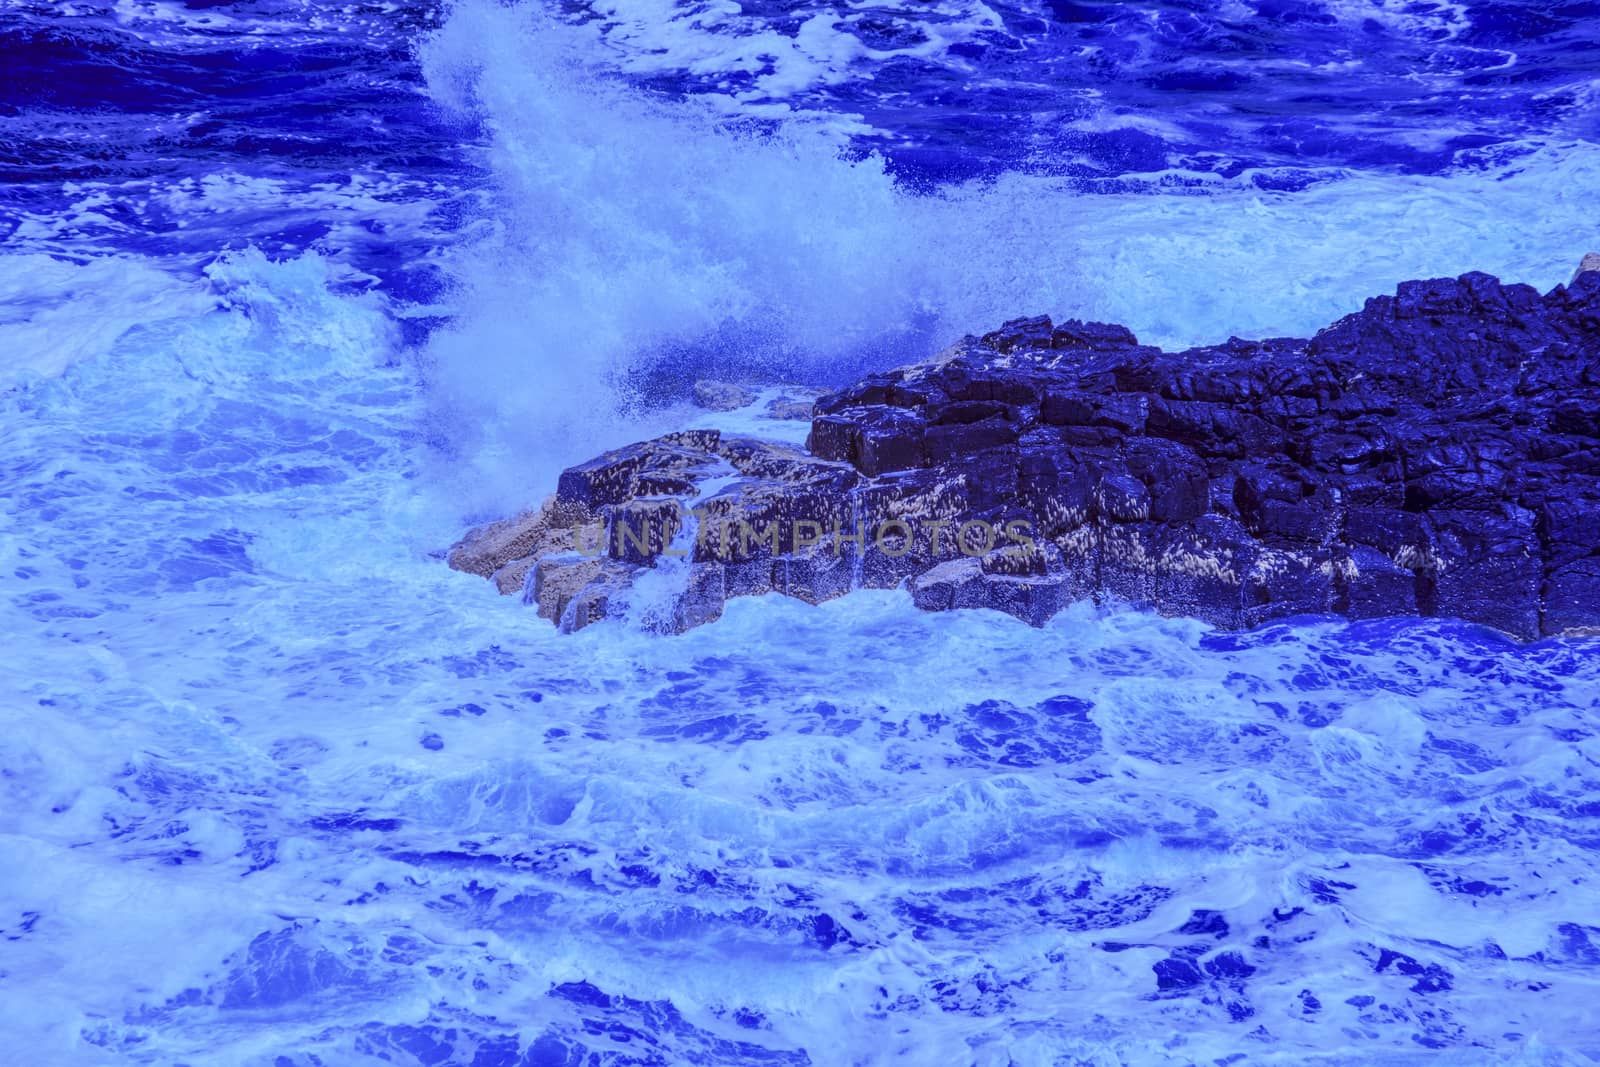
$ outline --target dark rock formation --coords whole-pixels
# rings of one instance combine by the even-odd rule
[[[556,495],[539,513],[471,535],[452,554],[452,565],[494,577],[567,629],[626,610],[665,630],[715,619],[727,597],[775,591],[817,603],[856,588],[907,586],[919,607],[995,607],[1038,625],[1077,598],[1112,596],[1235,629],[1297,614],[1453,616],[1523,637],[1600,630],[1600,272],[1586,271],[1546,295],[1481,274],[1406,284],[1308,339],[1240,340],[1171,354],[1140,343],[1122,326],[1019,319],[921,365],[872,376],[816,402],[807,450],[693,430],[620,449],[564,472]]]

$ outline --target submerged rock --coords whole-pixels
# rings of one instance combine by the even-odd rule
[[[537,513],[471,533],[450,555],[456,568],[494,576],[567,630],[618,612],[650,591],[660,629],[681,629],[716,617],[727,597],[775,591],[816,603],[859,588],[907,587],[921,608],[993,607],[1038,625],[1077,599],[1114,597],[1235,629],[1297,614],[1453,616],[1523,637],[1600,630],[1600,272],[1586,270],[1546,295],[1481,274],[1407,283],[1308,339],[1239,340],[1172,353],[1143,345],[1123,326],[1029,317],[956,345],[928,363],[876,375],[816,401],[807,449],[689,430],[617,450],[563,473],[557,494]]]
[[[703,379],[695,382],[692,391],[694,403],[704,409],[721,412],[733,411],[751,406],[761,397],[762,389],[748,383]],[[779,387],[778,393],[763,406],[766,417],[781,420],[807,420],[811,418],[814,401],[824,391],[811,387],[790,384]]]
[[[812,417],[815,398],[821,392],[790,390],[768,402],[765,412],[769,418],[780,420],[808,420]]]
[[[692,391],[693,399],[697,406],[711,411],[731,411],[746,407],[756,400],[757,392],[749,386],[739,383],[706,379],[695,381]]]

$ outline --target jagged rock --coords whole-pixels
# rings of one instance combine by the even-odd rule
[[[501,594],[508,595],[523,592],[528,573],[534,561],[549,554],[571,550],[575,537],[587,529],[592,531],[596,517],[586,508],[552,495],[536,512],[527,512],[474,529],[450,550],[448,561],[452,568],[492,579]]]
[[[541,512],[524,512],[512,517],[497,521],[471,531],[449,551],[448,562],[453,569],[488,578],[509,562],[526,558],[538,550],[546,525]]]
[[[1587,272],[1595,272],[1600,273],[1600,252],[1590,252],[1584,256],[1573,278],[1573,283],[1577,281],[1578,277]]]
[[[572,552],[559,552],[534,560],[532,585],[524,593],[524,602],[536,605],[540,616],[562,625],[569,606],[581,600],[582,622],[564,628],[575,629],[604,617],[606,596],[615,588],[621,588],[629,574],[628,568],[611,560]]]
[[[816,400],[807,449],[690,430],[620,449],[568,470],[542,510],[473,532],[451,552],[451,564],[519,590],[567,630],[614,613],[646,572],[675,582],[658,625],[670,631],[716,618],[726,597],[775,591],[816,603],[858,588],[907,585],[915,603],[930,610],[991,607],[1038,625],[1078,598],[1113,596],[1232,629],[1299,614],[1454,616],[1522,637],[1600,630],[1600,273],[1586,262],[1573,283],[1544,294],[1481,274],[1407,283],[1308,339],[1237,340],[1171,354],[1139,343],[1124,327],[1032,317],[957,344],[928,362],[872,376]]]

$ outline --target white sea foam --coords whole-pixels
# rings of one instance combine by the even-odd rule
[[[802,20],[793,34],[772,29],[768,12],[749,12],[734,2],[682,5],[666,0],[600,0],[591,7],[605,18],[597,23],[602,39],[621,70],[637,74],[685,71],[698,77],[719,79],[723,95],[739,105],[772,104],[789,111],[791,97],[860,75],[860,67],[901,58],[940,60],[950,45],[971,40],[978,32],[1004,28],[998,12],[980,0],[938,0],[934,2],[802,7],[795,10]],[[902,47],[875,50],[848,29],[864,17],[887,18],[916,31]]]
[[[609,621],[566,638],[525,608],[427,554],[454,529],[423,492],[414,426],[422,412],[377,298],[340,295],[326,263],[239,255],[220,262],[206,282],[213,310],[149,322],[100,355],[6,394],[0,561],[8,578],[0,618],[21,671],[0,673],[0,927],[29,996],[0,998],[0,1029],[36,1063],[421,1063],[439,1041],[457,1063],[497,1040],[625,1052],[620,1033],[646,1034],[668,1062],[757,1062],[757,1050],[804,1050],[812,1063],[1211,1060],[1247,1047],[1335,1063],[1401,1062],[1418,1036],[1542,1064],[1576,1063],[1583,1047],[1581,929],[1596,923],[1586,889],[1594,866],[1569,807],[1586,797],[1590,738],[1597,684],[1592,650],[1563,642],[1522,650],[1467,628],[1312,625],[1216,642],[1203,625],[1078,606],[1039,631],[990,612],[922,615],[898,592],[864,592],[815,608],[777,597],[736,599],[718,624],[664,639]],[[1163,990],[1158,967],[1194,960],[1193,984]]]
[[[77,263],[40,254],[0,255],[0,388],[34,377],[53,377],[78,360],[105,355],[125,332],[139,325],[166,317],[200,314],[213,306],[213,299],[196,279],[187,280],[133,257],[104,257]]]
[[[34,1064],[421,1064],[516,1056],[656,1052],[668,1063],[1174,1063],[1247,1055],[1281,1062],[1575,1064],[1594,1060],[1596,713],[1600,684],[1592,641],[1523,646],[1452,624],[1308,624],[1226,637],[1193,622],[1078,605],[1039,631],[989,611],[921,615],[900,591],[861,592],[815,608],[777,597],[735,599],[717,624],[661,639],[611,620],[570,636],[437,558],[470,503],[428,458],[427,416],[482,428],[459,477],[507,497],[591,445],[646,429],[618,413],[628,378],[687,350],[820,375],[886,362],[1033,309],[1123,319],[1155,340],[1308,330],[1405,276],[1484,268],[1547,285],[1564,278],[1596,174],[1587,149],[1551,149],[1491,175],[1352,179],[1288,197],[1234,190],[1195,198],[1081,198],[1023,179],[918,200],[801,134],[768,142],[731,135],[697,112],[670,114],[570,69],[532,68],[550,41],[495,9],[469,7],[429,60],[438,92],[453,81],[495,124],[503,232],[459,256],[461,327],[436,345],[425,401],[382,297],[353,294],[337,262],[237,252],[190,276],[138,261],[7,260],[8,336],[32,354],[52,335],[79,339],[0,397],[0,773],[0,1037]]]

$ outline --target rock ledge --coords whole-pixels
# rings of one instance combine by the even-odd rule
[[[928,363],[868,377],[815,403],[807,450],[706,431],[684,431],[616,450],[566,471],[542,509],[471,533],[451,551],[451,566],[491,577],[567,630],[626,611],[659,630],[679,630],[717,618],[727,597],[775,591],[816,603],[861,588],[906,586],[923,609],[993,607],[1039,625],[1075,599],[1115,597],[1234,629],[1299,614],[1452,616],[1523,637],[1600,631],[1600,263],[1546,294],[1482,274],[1407,283],[1308,339],[1240,340],[1173,353],[1142,345],[1122,326],[1028,317],[962,342]]]

